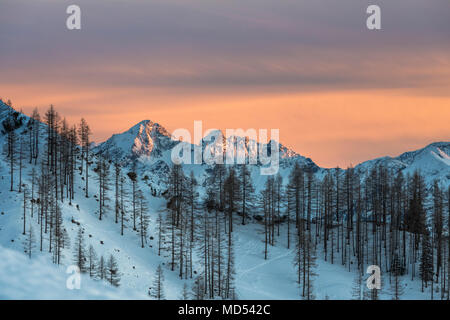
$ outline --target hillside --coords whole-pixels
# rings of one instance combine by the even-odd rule
[[[146,120],[96,146],[91,153],[89,172],[89,197],[85,197],[85,172],[81,173],[82,159],[78,152],[74,183],[74,198],[59,200],[63,226],[70,240],[70,248],[66,244],[62,250],[60,267],[51,266],[52,254],[48,253],[51,240],[51,232],[43,235],[43,248],[41,253],[38,240],[31,261],[23,255],[23,241],[27,238],[23,233],[23,205],[24,191],[18,193],[17,170],[15,174],[14,191],[10,191],[10,167],[6,153],[0,157],[0,262],[0,298],[82,298],[97,299],[148,298],[149,288],[153,288],[153,281],[157,267],[161,265],[165,275],[164,288],[167,299],[180,299],[185,283],[191,291],[197,276],[203,273],[201,239],[197,243],[192,255],[193,277],[179,277],[178,269],[170,270],[170,245],[167,233],[164,241],[165,249],[158,256],[158,214],[168,218],[167,179],[171,172],[170,151],[178,142],[171,139],[171,135],[159,124]],[[295,266],[292,262],[296,259],[295,234],[290,235],[291,246],[287,249],[287,223],[277,223],[276,241],[272,243],[265,260],[264,226],[256,198],[252,204],[252,212],[248,217],[249,223],[241,226],[239,212],[235,215],[233,235],[235,280],[235,296],[240,299],[300,299]],[[145,244],[142,248],[140,229],[134,230],[131,223],[132,199],[128,196],[122,209],[127,215],[126,228],[121,236],[121,226],[114,218],[114,168],[110,169],[111,185],[104,193],[109,199],[109,208],[105,208],[103,220],[99,220],[100,186],[95,165],[103,160],[120,163],[127,190],[131,192],[132,183],[126,175],[133,170],[137,173],[137,188],[141,190],[148,205],[148,230],[145,235]],[[355,171],[364,175],[380,163],[393,170],[393,175],[400,171],[410,175],[420,169],[429,187],[435,179],[439,180],[444,190],[450,183],[450,142],[434,143],[421,150],[406,153],[396,158],[384,158],[367,161],[355,167]],[[120,289],[114,289],[104,282],[91,280],[86,274],[86,287],[83,281],[81,292],[72,295],[65,290],[64,267],[74,263],[75,240],[79,229],[83,231],[86,247],[92,245],[98,256],[107,257],[112,254],[117,260],[121,276]],[[354,279],[357,273],[355,257],[349,258],[348,262],[331,264],[320,242],[317,246],[317,277],[314,284],[316,299],[351,299]],[[317,187],[328,173],[334,173],[334,169],[319,168],[314,162],[281,145],[280,173],[283,184],[287,184],[291,170],[298,162],[303,169],[314,172]],[[6,147],[8,136],[5,127],[5,120],[14,119],[14,131],[17,137],[28,138],[30,117],[16,112],[0,100],[0,118],[3,128],[0,137],[0,144]],[[205,197],[209,186],[206,179],[211,168],[206,165],[187,165],[182,168],[187,175],[192,170],[199,183],[199,199]],[[39,203],[28,201],[26,205],[26,231],[32,225],[36,238],[43,224],[39,220]],[[402,277],[406,285],[404,297],[412,299],[426,299],[430,294],[420,292],[420,278],[411,281],[409,274]],[[38,176],[42,169],[41,164],[23,159],[22,186],[31,191],[33,169]],[[250,168],[250,176],[257,192],[264,190],[267,177],[260,176],[258,165]],[[47,126],[39,123],[40,159],[45,159]],[[379,298],[391,299],[388,285],[379,292]],[[318,216],[322,214],[318,205],[313,204],[312,209]],[[198,231],[201,227],[202,210],[198,211]],[[32,291],[19,292],[28,282]],[[336,226],[343,222],[337,218]],[[21,278],[27,279],[24,283],[19,283]],[[32,199],[37,200],[37,190]],[[368,244],[373,240],[368,236]],[[11,270],[21,270],[17,274]],[[315,235],[320,238],[320,231]]]

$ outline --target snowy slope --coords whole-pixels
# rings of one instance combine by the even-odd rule
[[[63,298],[91,298],[95,299],[122,298],[147,298],[147,292],[152,283],[157,266],[162,264],[165,275],[165,292],[168,299],[179,299],[184,283],[191,284],[191,280],[180,280],[176,272],[171,272],[167,265],[170,258],[165,254],[157,256],[156,231],[157,213],[166,207],[165,199],[158,196],[150,196],[150,226],[148,242],[144,248],[140,247],[139,233],[127,228],[124,236],[120,236],[120,226],[114,222],[112,210],[101,222],[98,218],[98,203],[95,196],[98,192],[98,185],[91,165],[90,176],[89,198],[83,197],[84,182],[78,172],[75,180],[76,194],[71,206],[66,200],[62,205],[64,225],[73,243],[80,226],[84,231],[87,246],[92,244],[99,255],[113,254],[117,258],[122,276],[120,289],[116,290],[103,283],[86,280],[86,291],[75,293],[65,288],[65,267],[72,264],[72,248],[64,249],[62,266],[54,267],[45,247],[41,254],[38,250],[30,263],[22,252],[23,237],[22,232],[22,194],[9,191],[9,178],[8,166],[2,154],[0,161],[0,262],[0,298],[21,298],[54,297],[47,292],[53,291]],[[236,224],[235,240],[236,272],[236,291],[240,299],[299,299],[299,294],[293,262],[293,251],[286,248],[286,239],[282,239],[270,250],[268,261],[263,256],[264,244],[261,237],[263,226],[255,222],[244,226]],[[129,171],[136,162],[140,188],[148,195],[154,187],[162,192],[164,188],[163,181],[169,170],[171,149],[175,143],[166,130],[159,125],[150,121],[143,121],[124,133],[116,135],[96,148],[94,152],[121,160]],[[413,170],[424,167],[427,171],[445,182],[448,174],[449,143],[439,143],[415,152],[405,154],[395,159],[385,158],[361,164],[357,170],[367,170],[381,160],[402,170]],[[319,259],[318,276],[316,282],[317,298],[349,299],[355,273],[338,264],[331,264]],[[327,170],[319,168],[311,161],[280,145],[282,156],[281,175],[286,179],[291,166],[298,160],[302,165],[314,167],[320,177]],[[15,112],[0,101],[0,121],[14,113],[18,135],[25,133],[28,117]],[[411,299],[425,299],[425,294],[420,293],[418,281],[411,282],[405,279],[408,285],[405,296]],[[259,175],[256,165],[252,170],[252,176],[257,189],[262,186],[266,178]],[[187,165],[184,172],[194,170],[196,177],[202,178],[206,166]],[[24,184],[30,185],[30,172],[34,166],[27,163],[23,173]],[[22,284],[18,283],[20,278],[32,288],[20,295]],[[30,219],[35,231],[39,229],[36,217]],[[0,133],[0,146],[5,144],[5,135]],[[381,298],[389,298],[387,290],[382,290]],[[42,142],[46,126],[42,124]],[[17,278],[13,271],[18,269]],[[147,182],[141,179],[147,175]]]
[[[437,142],[429,145],[424,148],[414,151],[404,153],[399,156],[394,158],[390,157],[384,157],[364,162],[356,166],[354,169],[364,175],[368,173],[374,166],[383,165],[393,170],[394,174],[401,170],[405,175],[410,174],[410,175],[419,170],[424,177],[427,184],[430,185],[437,179],[444,187],[450,185],[450,142]]]
[[[263,259],[264,243],[261,239],[262,226],[251,224],[244,226],[237,224],[236,229],[236,285],[239,298],[244,299],[279,299],[288,300],[299,299],[299,290],[296,280],[296,271],[293,265],[295,254],[293,250],[287,249],[287,239],[282,237],[274,247],[270,248],[268,261]],[[354,269],[349,272],[348,268],[337,263],[333,264],[322,259],[323,254],[319,249],[316,272],[318,276],[314,281],[316,299],[348,300],[352,299],[352,288],[356,273]],[[404,299],[420,300],[429,298],[429,292],[420,293],[420,280],[410,281],[409,276],[404,276],[402,280],[405,285]],[[390,285],[384,282],[380,294],[380,299],[391,299]],[[285,226],[282,226],[281,234],[286,234]]]
[[[98,185],[94,178],[95,174],[91,167],[90,174],[90,197],[86,199],[83,195],[84,182],[79,175],[76,179],[75,186],[76,190],[75,199],[71,206],[66,200],[61,206],[63,214],[63,223],[68,232],[70,238],[73,242],[79,229],[78,222],[83,230],[87,246],[92,244],[98,255],[108,257],[111,253],[117,258],[120,271],[122,275],[121,286],[127,289],[122,297],[127,299],[129,289],[137,292],[133,297],[147,294],[148,290],[152,283],[155,270],[160,263],[165,264],[165,257],[159,257],[153,247],[154,240],[150,240],[147,248],[141,248],[139,235],[130,229],[126,229],[124,237],[120,237],[120,227],[107,215],[103,221],[98,220],[98,203],[95,196],[98,192]],[[9,191],[9,170],[2,154],[0,164],[0,245],[21,252],[23,248],[24,237],[22,233],[23,220],[22,215],[22,194]],[[166,275],[165,289],[167,298],[178,299],[183,284],[177,277],[176,273]],[[156,219],[155,215],[157,210],[166,204],[159,198],[153,198],[149,200],[151,204],[151,225],[150,236],[154,236],[153,226]],[[67,266],[72,264],[73,251],[71,247],[63,250],[62,265]],[[31,185],[29,177],[33,165],[27,165],[23,173],[23,183]],[[44,241],[44,249],[42,254],[36,250],[38,256],[44,256],[47,261],[51,261],[51,257],[48,253],[47,241]],[[36,215],[30,220],[36,235],[39,228]],[[11,111],[8,106],[1,104],[0,109],[0,114],[7,114]],[[7,269],[0,269],[0,277],[6,277],[10,276]],[[25,125],[16,130],[19,135],[24,133]],[[5,141],[5,136],[0,134],[0,143],[3,147]],[[26,124],[27,117],[21,116]],[[43,125],[42,136],[42,142],[45,128]],[[143,184],[142,189],[149,193],[146,188]],[[3,291],[0,285],[0,296]],[[39,171],[39,164],[35,169]]]
[[[15,250],[8,249],[0,246],[0,299],[56,299],[60,300],[73,299],[147,299],[146,295],[135,290],[127,289],[126,287],[114,288],[104,283],[91,280],[88,276],[81,275],[80,288],[68,289],[66,283],[68,278],[72,273],[66,273],[66,269],[61,266],[57,266],[48,261],[47,257],[43,256],[30,260],[23,254]]]

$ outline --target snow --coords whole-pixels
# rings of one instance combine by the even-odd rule
[[[137,158],[142,156],[150,158],[153,150],[156,146],[160,152],[161,148],[166,149],[171,148],[175,142],[171,140],[170,134],[162,127],[157,123],[155,123],[150,120],[145,120],[138,123],[125,132],[118,134],[114,134],[111,138],[95,147],[93,150],[94,153],[102,153],[113,159],[117,159],[122,161],[127,160],[134,160]]]
[[[49,262],[46,256],[42,256],[32,259],[17,251],[5,248],[0,245],[0,299],[57,299],[61,300],[72,299],[146,299],[147,297],[139,291],[129,289],[125,287],[115,288],[108,285],[102,282],[92,280],[87,276],[81,274],[80,288],[69,289],[66,284],[68,279],[73,273],[66,273],[66,269],[62,266],[57,266]]]
[[[443,188],[447,188],[450,184],[450,142],[437,142],[429,145],[424,148],[414,151],[404,153],[396,158],[384,157],[367,161],[360,164],[355,167],[356,171],[366,175],[375,165],[383,165],[393,170],[394,174],[401,170],[406,175],[412,175],[415,171],[419,171],[424,176],[426,184],[430,187],[434,183],[435,179],[439,181]]]
[[[9,172],[4,156],[0,156],[0,299],[145,299],[158,265],[163,265],[165,279],[164,286],[165,294],[168,299],[179,299],[185,281],[189,286],[193,280],[180,280],[177,272],[172,272],[167,266],[170,258],[165,253],[158,257],[157,248],[156,217],[167,205],[162,197],[149,196],[150,220],[149,239],[145,248],[141,248],[139,234],[127,228],[124,236],[120,236],[120,225],[114,222],[111,210],[101,222],[98,218],[98,204],[94,195],[99,191],[91,165],[90,174],[89,198],[84,197],[84,182],[77,171],[75,200],[71,206],[66,200],[62,205],[64,224],[73,243],[79,228],[72,220],[79,222],[84,231],[86,245],[93,245],[99,256],[113,254],[117,259],[122,276],[120,289],[113,288],[106,283],[94,281],[83,275],[82,290],[68,290],[65,285],[68,276],[65,272],[67,266],[72,264],[72,248],[64,249],[62,266],[53,266],[47,247],[41,253],[37,248],[31,260],[22,253],[22,243],[24,239],[22,232],[22,194],[9,191]],[[300,294],[293,265],[294,253],[292,249],[287,249],[286,240],[281,236],[274,247],[270,247],[268,260],[264,260],[263,226],[253,221],[245,226],[236,223],[234,235],[235,246],[236,290],[239,299],[300,299]],[[139,186],[146,194],[150,194],[150,186],[160,191],[164,190],[163,182],[170,159],[170,149],[173,142],[165,129],[150,121],[144,121],[122,134],[117,135],[96,147],[95,151],[119,156],[125,160],[125,171],[130,170],[132,161],[138,161],[138,177],[149,176],[149,182],[140,181]],[[443,184],[450,182],[450,143],[442,142],[396,158],[382,158],[363,163],[357,167],[364,172],[377,163],[383,162],[408,173],[419,168],[432,178],[438,177]],[[350,299],[356,270],[349,270],[338,263],[332,264],[323,260],[323,254],[318,250],[318,275],[315,281],[315,294],[318,299]],[[295,160],[315,167],[312,161],[294,153],[280,145],[286,154],[280,173],[285,180]],[[404,298],[415,299],[426,299],[430,293],[420,293],[420,281],[405,278],[404,282],[408,285]],[[259,175],[259,167],[251,167],[253,180],[257,191],[263,187],[266,178]],[[184,169],[187,175],[192,170],[201,182],[206,166],[186,165]],[[23,175],[25,184],[30,185],[29,176],[32,166],[27,163]],[[0,102],[0,120],[5,117],[10,108]],[[39,228],[35,216],[31,221],[37,238]],[[390,299],[388,287],[382,289],[381,298]],[[326,170],[318,167],[317,176],[323,176]],[[0,134],[0,145],[4,144],[4,135]],[[200,273],[199,264],[193,269]],[[282,225],[281,235],[286,234]]]
[[[245,226],[236,225],[235,249],[236,253],[236,290],[240,299],[283,300],[294,300],[300,298],[300,290],[297,283],[297,276],[293,261],[296,253],[291,249],[287,249],[287,238],[280,237],[274,247],[270,247],[268,260],[264,260],[264,243],[261,237],[262,227],[254,224],[249,224]],[[314,293],[317,299],[347,300],[352,299],[352,292],[353,282],[357,273],[353,266],[349,273],[348,267],[340,265],[338,261],[333,264],[323,260],[323,252],[318,249],[317,267],[315,271],[318,275],[314,280]],[[420,280],[411,281],[406,276],[401,279],[406,286],[405,293],[401,298],[415,300],[428,299],[430,295],[429,291],[420,292]],[[384,279],[379,299],[391,299],[390,285],[388,279]],[[285,225],[280,231],[280,235],[286,235]],[[291,237],[291,246],[295,241],[294,237]]]

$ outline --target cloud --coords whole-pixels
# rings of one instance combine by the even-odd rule
[[[448,86],[450,11],[447,0],[436,0],[432,6],[419,0],[379,1],[383,17],[383,31],[369,32],[365,27],[367,1],[276,1],[272,0],[222,1],[187,0],[167,1],[154,0],[150,1],[78,1],[82,9],[83,30],[72,32],[65,29],[65,9],[70,1],[41,1],[5,0],[0,13],[3,81],[27,84],[35,82],[72,86],[119,87],[164,88],[223,91],[246,91],[269,90],[282,91],[404,87]]]
[[[11,99],[27,110],[36,105],[43,107],[53,102],[73,122],[82,115],[87,117],[96,131],[96,139],[102,139],[145,118],[149,118],[172,128],[187,126],[195,119],[208,119],[212,127],[279,127],[285,143],[323,163],[347,163],[358,157],[355,153],[361,146],[354,136],[371,141],[387,141],[375,124],[383,123],[384,134],[399,138],[397,146],[403,152],[404,141],[449,137],[449,130],[439,119],[448,119],[450,84],[450,7],[447,0],[434,0],[432,5],[424,0],[376,0],[382,11],[382,30],[378,32],[368,31],[365,26],[366,7],[374,1],[334,0],[309,1],[289,0],[229,0],[225,1],[181,0],[122,1],[118,0],[78,0],[82,13],[82,31],[69,31],[65,28],[66,8],[72,1],[35,0],[3,0],[0,15],[0,94]],[[351,114],[345,119],[333,110],[335,106],[352,110]],[[339,123],[347,129],[326,134],[333,123]],[[425,105],[436,113],[436,119],[421,113]],[[361,157],[372,157],[371,148],[362,148]],[[433,125],[423,126],[424,120],[410,115],[419,113]],[[366,101],[377,103],[368,111]],[[309,109],[321,110],[312,117]],[[369,118],[358,109],[372,114]],[[398,107],[405,116],[394,111]],[[336,145],[346,152],[337,152]]]

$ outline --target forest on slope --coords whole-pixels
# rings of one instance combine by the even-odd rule
[[[370,166],[342,169],[320,170],[296,161],[276,176],[258,177],[250,165],[204,165],[200,171],[193,172],[181,165],[170,164],[158,193],[139,162],[122,163],[105,153],[95,153],[90,140],[91,130],[84,119],[77,125],[69,125],[51,105],[42,118],[37,110],[29,117],[0,101],[1,140],[3,151],[1,163],[0,245],[23,251],[30,258],[48,254],[54,264],[76,265],[84,276],[104,281],[113,286],[128,286],[154,299],[200,299],[285,298],[283,291],[289,292],[289,299],[348,299],[389,299],[412,298],[450,299],[450,281],[450,188],[446,179],[449,172],[442,172],[442,178],[431,181],[421,173],[420,168],[411,173],[377,162]],[[382,273],[382,290],[368,290],[365,283],[367,268],[370,264],[379,266]],[[345,279],[345,292],[339,287],[326,287],[337,278]],[[284,285],[277,286],[272,295],[264,295],[278,281]],[[258,268],[264,268],[264,276],[258,277]],[[282,268],[288,275],[277,272]]]

